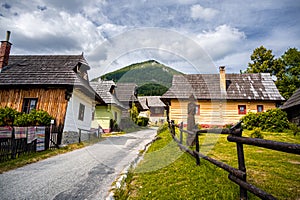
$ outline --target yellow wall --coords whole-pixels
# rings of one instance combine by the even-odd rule
[[[110,125],[110,119],[115,119],[115,114],[117,114],[117,124],[120,124],[122,111],[117,107],[113,105],[110,105],[106,106],[96,106],[96,108],[93,122],[92,123],[92,127],[97,129],[99,124],[104,130],[109,131]]]
[[[195,119],[196,123],[201,124],[208,124],[221,125],[238,122],[243,115],[238,113],[238,105],[246,105],[247,113],[252,112],[257,113],[257,105],[263,105],[265,111],[269,109],[276,108],[275,102],[255,101],[216,101],[204,100],[200,100],[196,103],[200,106],[200,115],[195,114]],[[174,120],[178,123],[182,121],[186,123],[187,121],[187,106],[190,101],[184,100],[179,101],[177,100],[172,100],[170,108],[170,120]]]

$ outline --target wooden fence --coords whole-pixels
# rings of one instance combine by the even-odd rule
[[[228,178],[232,181],[240,186],[240,199],[248,199],[247,195],[247,191],[251,192],[258,197],[262,199],[276,199],[275,197],[259,188],[247,182],[246,177],[247,177],[246,170],[244,155],[243,144],[251,145],[279,151],[289,153],[296,154],[300,154],[300,144],[294,144],[254,138],[243,137],[242,134],[241,122],[238,123],[230,129],[215,129],[197,130],[189,131],[183,129],[183,123],[179,126],[174,124],[173,120],[169,121],[169,126],[172,137],[174,141],[176,141],[180,149],[188,153],[196,159],[196,164],[200,166],[200,157],[219,167],[229,172]],[[198,137],[200,133],[208,133],[229,134],[227,138],[228,142],[235,142],[237,147],[238,165],[238,169],[235,168],[227,164],[200,153],[199,141]],[[183,144],[183,133],[187,133],[190,137],[194,137],[195,150],[193,150]],[[175,130],[176,127],[179,128],[180,132],[179,138],[176,137]]]
[[[33,130],[29,135],[28,127],[22,127],[22,130],[17,133],[16,131],[18,127],[0,127],[0,162],[3,162],[9,160],[38,151],[46,150],[49,148],[58,148],[58,134],[56,133],[51,134],[50,127],[29,127]],[[42,128],[42,133],[37,131],[40,128]]]

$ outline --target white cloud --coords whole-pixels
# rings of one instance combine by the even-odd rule
[[[197,36],[198,40],[198,41],[213,59],[213,60],[217,60],[222,58],[226,55],[230,54],[234,52],[238,52],[241,48],[240,46],[242,41],[244,41],[246,38],[245,34],[237,29],[231,27],[227,25],[221,25],[216,28],[212,31],[206,31],[202,33]]]
[[[194,20],[201,19],[207,21],[209,21],[213,19],[218,13],[218,11],[214,9],[210,8],[205,8],[198,4],[197,5],[193,5],[191,8],[191,16]]]

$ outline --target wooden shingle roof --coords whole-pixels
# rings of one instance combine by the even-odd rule
[[[137,102],[138,100],[136,96],[137,95],[136,92],[137,85],[134,83],[117,83],[115,90],[117,99],[122,102]]]
[[[300,88],[298,89],[294,92],[294,93],[280,108],[284,110],[298,106],[300,106]]]
[[[273,81],[270,75],[265,73],[255,74],[226,74],[226,92],[222,92],[220,88],[220,74],[200,74],[178,75],[174,76],[171,88],[161,97],[162,100],[173,99],[188,99],[192,94],[198,99],[217,99],[240,100],[268,100],[283,101],[284,99],[280,94]]]
[[[86,81],[80,74],[79,68],[82,71],[86,71],[90,68],[87,62],[82,55],[9,55],[9,62],[8,66],[5,66],[0,73],[0,87],[3,88],[38,87],[72,87],[79,88],[85,93],[91,95],[95,95],[97,100],[101,101],[101,99],[89,85],[88,77]]]
[[[165,107],[166,105],[160,100],[161,96],[142,96],[137,98],[140,100],[138,101],[142,102],[146,102],[146,105],[149,107]]]
[[[112,88],[116,87],[114,81],[110,80],[107,81],[91,82],[90,83],[91,87],[99,94],[105,103],[106,104],[114,104],[122,108],[125,108],[125,106],[116,99],[115,95],[111,93]]]
[[[144,111],[145,110],[149,110],[149,107],[147,105],[147,98],[144,96],[140,96],[142,97],[138,97],[138,99]]]

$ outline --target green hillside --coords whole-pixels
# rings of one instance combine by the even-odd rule
[[[170,87],[172,83],[172,79],[173,75],[183,74],[179,72],[158,62],[154,60],[150,60],[145,62],[137,63],[133,64],[118,70],[106,74],[93,80],[97,80],[100,78],[103,80],[113,80],[117,83],[136,83],[138,86],[138,94],[141,96],[152,95],[162,95]]]

